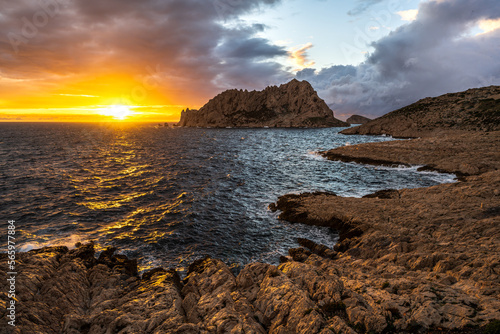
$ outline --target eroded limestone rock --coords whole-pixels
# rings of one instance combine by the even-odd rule
[[[182,112],[179,126],[192,127],[345,127],[349,125],[335,118],[333,112],[323,100],[318,97],[317,93],[307,81],[299,81],[295,80],[280,86],[271,86],[262,91],[246,91],[233,89],[223,92],[211,100],[199,110],[187,110]]]

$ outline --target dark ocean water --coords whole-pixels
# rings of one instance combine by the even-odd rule
[[[151,125],[99,124],[0,123],[0,230],[2,251],[6,250],[7,220],[16,220],[18,249],[27,250],[48,245],[64,244],[70,246],[79,241],[94,240],[99,249],[109,246],[117,246],[121,253],[138,258],[141,269],[157,266],[184,268],[192,261],[205,255],[214,256],[237,268],[251,261],[277,263],[280,255],[297,246],[296,238],[303,237],[332,247],[337,239],[336,231],[280,221],[266,208],[281,195],[293,192],[331,191],[344,196],[361,196],[381,189],[419,187],[454,181],[451,175],[416,172],[416,168],[381,168],[327,161],[313,152],[359,143],[392,140],[386,137],[347,136],[337,134],[340,129],[176,129],[159,128]]]

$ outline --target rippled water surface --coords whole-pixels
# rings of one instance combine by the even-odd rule
[[[339,129],[167,129],[150,125],[98,124],[42,124],[0,123],[0,197],[1,227],[5,233],[8,218],[16,220],[18,245],[24,250],[47,245],[64,244],[71,246],[78,241],[94,240],[99,248],[116,245],[122,253],[139,258],[141,270],[159,265],[177,267],[180,271],[193,260],[207,254],[222,259],[235,268],[255,260],[277,263],[280,254],[286,254],[288,248],[297,247],[296,238],[303,237],[331,246],[336,242],[335,231],[279,221],[266,207],[279,196],[290,192],[331,191],[343,196],[359,196],[383,189],[427,186],[454,181],[450,175],[416,172],[416,168],[381,168],[327,161],[313,152],[341,146],[366,142],[391,140],[386,137],[346,136],[338,134]],[[2,250],[6,242],[2,232]]]

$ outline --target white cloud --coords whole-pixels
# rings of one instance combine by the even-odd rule
[[[486,20],[481,20],[479,23],[479,27],[482,31],[483,29],[483,33],[487,33],[498,29],[500,28],[500,19],[488,19]]]
[[[416,20],[418,13],[418,9],[416,9],[412,10],[398,11],[397,13],[401,18],[404,21],[410,21],[408,22],[414,21]]]
[[[273,41],[274,44],[280,46],[287,46],[292,44],[293,42],[293,40],[289,39],[285,39],[287,40],[281,40]]]

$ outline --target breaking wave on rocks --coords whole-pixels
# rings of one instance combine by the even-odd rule
[[[420,187],[453,181],[453,176],[428,172],[422,173],[413,168],[396,168],[374,167],[325,160],[315,152],[352,144],[392,140],[387,137],[347,136],[338,134],[339,128],[321,129],[173,129],[155,127],[151,125],[95,124],[3,123],[1,127],[0,163],[2,218],[16,221],[17,230],[16,241],[22,251],[49,245],[64,244],[71,247],[76,242],[95,241],[97,250],[112,245],[127,255],[138,259],[141,270],[157,266],[174,267],[182,271],[194,260],[207,255],[219,258],[237,269],[253,260],[274,263],[291,248],[298,246],[296,238],[306,238],[333,247],[338,235],[329,229],[288,223],[277,219],[277,214],[268,210],[268,205],[284,194],[295,192],[330,191],[343,196],[360,196],[383,189]]]

